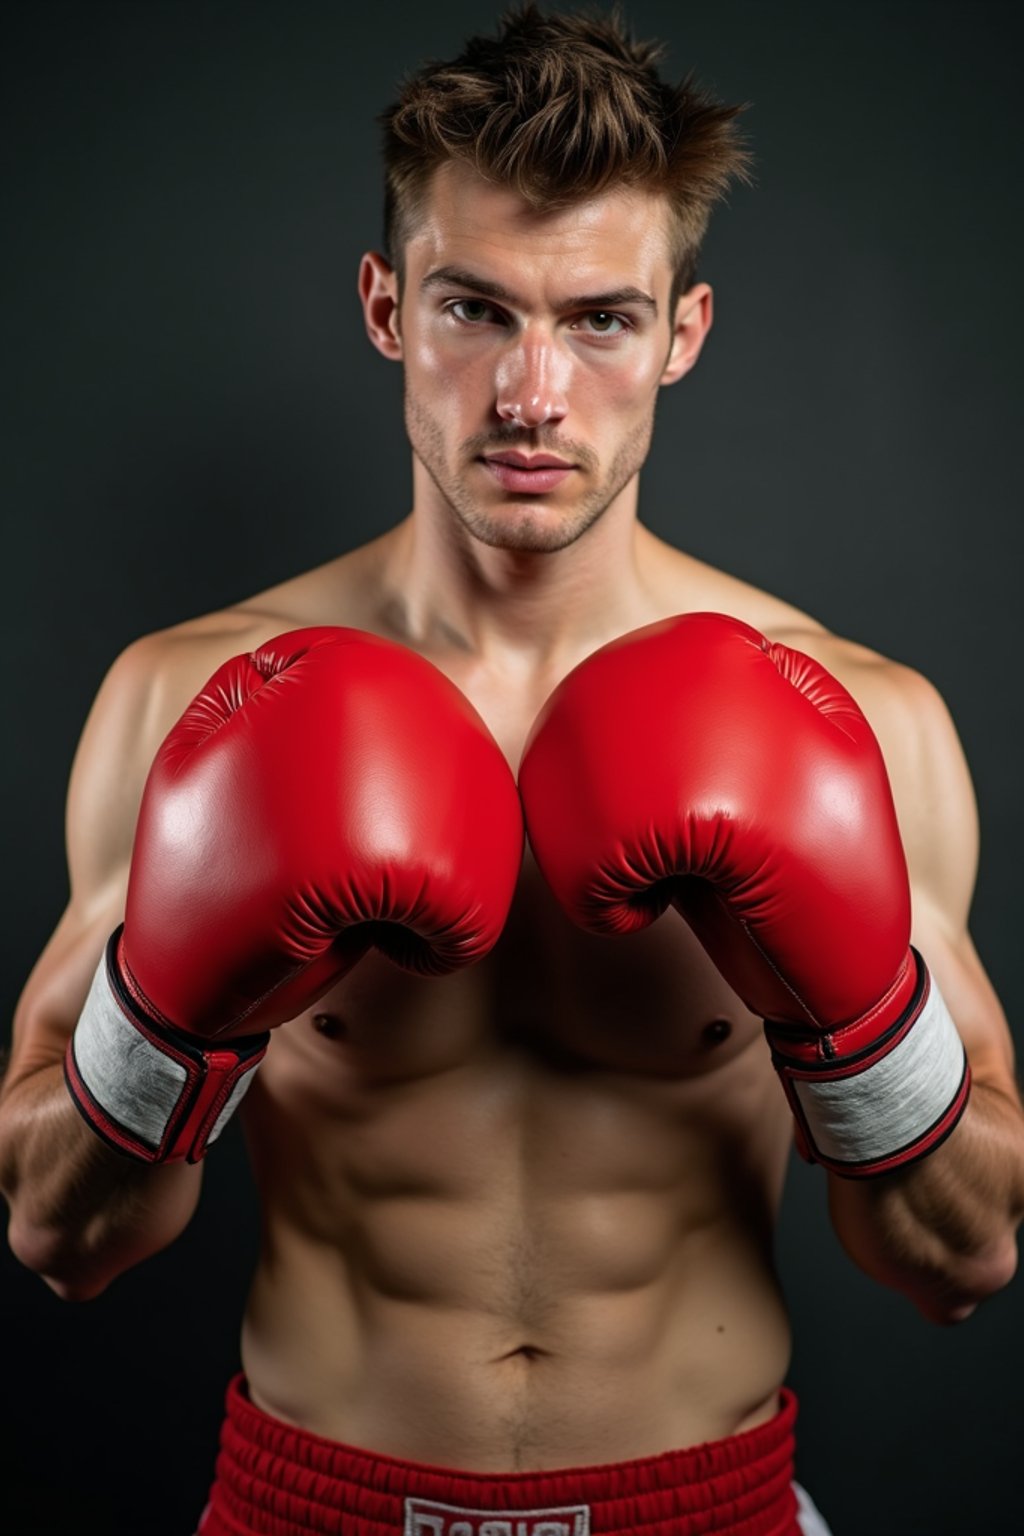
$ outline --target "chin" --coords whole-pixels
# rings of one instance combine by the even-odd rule
[[[565,548],[577,540],[595,519],[576,509],[561,510],[549,505],[539,506],[533,503],[511,503],[500,509],[474,509],[470,514],[460,514],[460,520],[468,532],[479,542],[489,547],[524,553],[552,553]]]

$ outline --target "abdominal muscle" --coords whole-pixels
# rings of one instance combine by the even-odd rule
[[[243,1363],[256,1405],[319,1435],[395,1457],[478,1472],[518,1472],[637,1458],[726,1436],[770,1418],[789,1359],[789,1328],[772,1263],[772,1230],[790,1139],[788,1114],[759,1027],[713,970],[680,919],[671,913],[629,940],[597,940],[561,930],[523,966],[514,920],[491,958],[454,977],[417,980],[373,954],[309,1012],[278,1031],[242,1111],[264,1210],[264,1240],[243,1327]]]

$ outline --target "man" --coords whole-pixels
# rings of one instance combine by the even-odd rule
[[[1024,1139],[1007,1028],[966,932],[977,836],[969,778],[946,710],[927,682],[653,537],[636,518],[657,393],[694,367],[712,321],[712,295],[694,267],[712,201],[745,166],[731,108],[657,84],[651,52],[629,44],[614,25],[527,10],[452,63],[414,77],[387,121],[389,256],[365,256],[359,286],[370,340],[402,367],[414,472],[413,511],[379,540],[230,609],[139,640],[118,658],[101,688],[77,753],[69,794],[70,903],[22,995],[0,1117],[0,1167],[14,1251],[62,1296],[86,1298],[180,1233],[199,1199],[203,1152],[237,1093],[265,1214],[264,1244],[244,1322],[243,1379],[232,1384],[217,1482],[201,1531],[627,1531],[809,1532],[823,1528],[792,1489],[788,1324],[772,1266],[771,1234],[796,1114],[800,1144],[826,1166],[835,1229],[857,1263],[938,1322],[957,1321],[1011,1278],[1024,1191]],[[930,1118],[901,1122],[871,1067],[848,1078],[871,1089],[826,1146],[820,1104],[804,1102],[806,1030],[761,1002],[761,976],[682,883],[670,890],[691,921],[649,894],[696,866],[646,867],[628,847],[612,883],[649,925],[620,939],[596,891],[639,808],[609,791],[629,754],[643,821],[667,772],[689,821],[758,744],[731,820],[746,824],[777,717],[773,688],[797,654],[818,663],[857,700],[882,745],[909,870],[914,942],[953,1025],[905,958],[902,873],[868,741],[845,779],[865,828],[861,903],[830,891],[829,927],[847,935],[886,911],[887,928],[851,954],[855,982],[892,949],[922,995],[890,1019],[881,993],[857,1003],[860,1015],[911,1028],[955,1067]],[[824,813],[809,788],[805,806],[767,807],[776,858]],[[288,878],[291,950],[267,961],[265,898]],[[770,898],[808,927],[826,898],[783,873]],[[214,1087],[189,1103],[160,1094],[170,1060]],[[385,777],[395,820],[362,815],[341,838],[336,807],[372,805]],[[520,871],[518,810],[504,765],[519,775],[530,842]],[[751,873],[732,869],[717,887],[732,914]],[[711,783],[692,782],[695,743],[715,748]],[[376,885],[350,894],[376,835]],[[344,907],[353,948],[323,949]],[[848,708],[829,681],[803,669],[831,710]],[[724,642],[713,698],[697,693]],[[724,698],[733,745],[709,722]],[[740,685],[751,654],[773,668]],[[817,736],[805,752],[838,773]],[[382,640],[332,638],[332,625]],[[232,949],[231,995],[218,967]],[[370,705],[354,715],[353,677]]]

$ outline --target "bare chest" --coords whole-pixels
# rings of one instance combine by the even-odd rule
[[[588,935],[564,914],[546,884],[527,843],[512,906],[498,942],[486,959],[443,978],[411,976],[374,950],[288,1031],[288,1036],[316,1034],[345,1077],[358,1088],[428,1077],[496,1057],[515,1058],[524,1070],[624,1074],[661,1083],[696,1079],[727,1064],[762,1038],[760,1024],[725,983],[682,918],[671,909],[644,931],[622,936]],[[471,668],[443,667],[474,705],[515,773],[535,715],[557,679],[499,680]]]
[[[310,1053],[358,1090],[393,1085],[480,1065],[501,1056],[536,1074],[621,1074],[663,1085],[702,1077],[726,1065],[753,1045],[763,1048],[760,1023],[719,976],[684,921],[671,910],[640,934],[600,937],[582,932],[561,912],[528,850],[505,929],[492,952],[479,963],[447,977],[414,977],[374,951],[285,1031],[294,1048]]]

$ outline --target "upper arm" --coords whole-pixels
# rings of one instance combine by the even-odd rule
[[[978,867],[979,821],[971,777],[953,721],[939,691],[920,674],[907,667],[875,661],[855,693],[879,739],[888,770],[910,877],[912,904],[912,939],[935,977],[966,1046],[974,1077],[1002,1088],[1016,1099],[1013,1045],[1003,1010],[971,940],[968,922]]]
[[[107,937],[122,918],[135,825],[148,768],[167,726],[161,717],[166,704],[161,679],[167,643],[158,635],[134,642],[117,657],[103,681],[88,716],[74,757],[68,790],[65,827],[70,888],[70,901],[27,981],[15,1012],[12,1054],[4,1085],[5,1093],[27,1075],[62,1060],[65,1044],[78,1018]]]
[[[60,1062],[110,933],[123,918],[136,823],[149,768],[164,738],[202,686],[225,658],[260,644],[283,628],[279,616],[258,612],[227,610],[138,638],[119,654],[104,678],[89,713],[73,761],[68,789],[65,826],[70,892],[69,903],[27,981],[15,1013],[12,1055],[3,1086],[5,1095],[21,1080],[43,1067]]]

